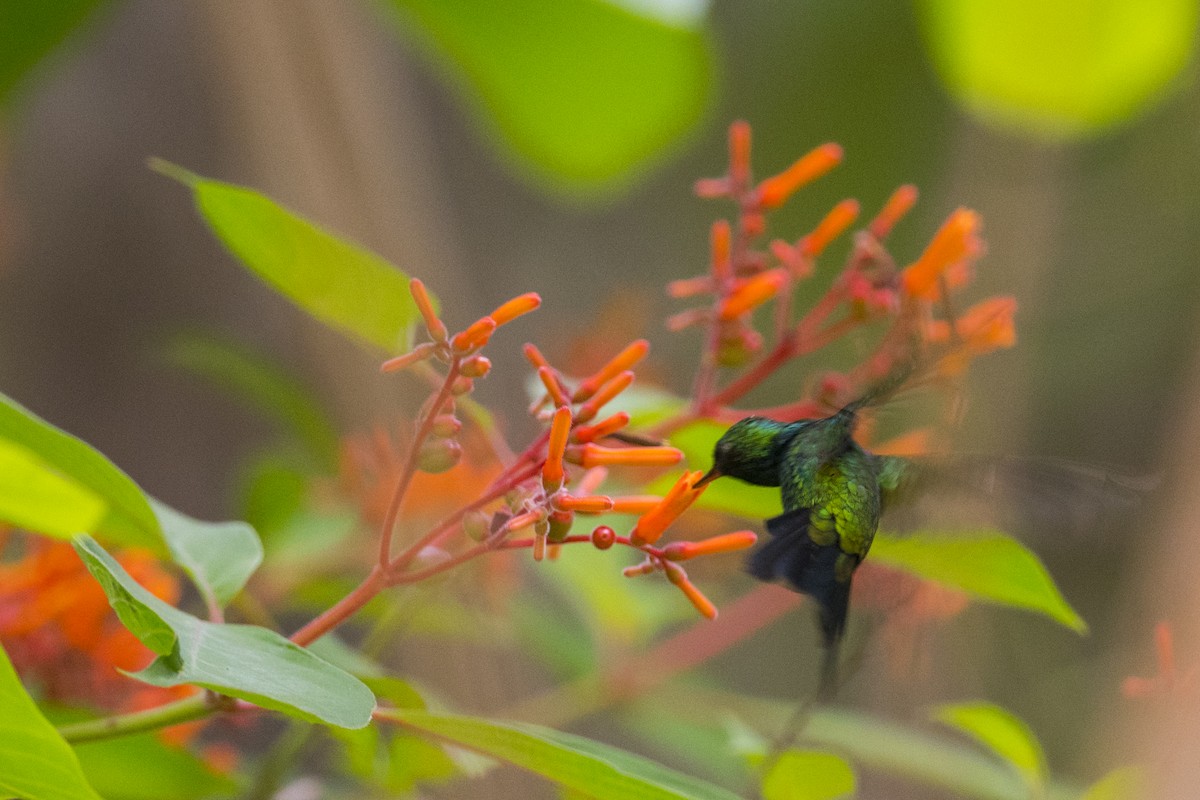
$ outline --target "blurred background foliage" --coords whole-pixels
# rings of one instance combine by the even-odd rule
[[[692,181],[723,169],[726,123],[740,117],[753,123],[758,169],[772,172],[823,140],[845,145],[847,163],[776,216],[780,233],[795,237],[844,195],[876,208],[898,183],[917,183],[923,200],[894,237],[896,252],[915,255],[942,218],[959,204],[982,212],[989,246],[976,291],[1017,295],[1020,345],[975,369],[957,445],[965,450],[1062,457],[1164,475],[1168,490],[1188,487],[1184,434],[1194,401],[1200,198],[1200,98],[1195,79],[1196,3],[1183,0],[956,0],[796,2],[672,0],[518,0],[501,4],[445,0],[191,2],[7,0],[0,10],[0,380],[20,402],[97,446],[154,494],[198,516],[253,512],[269,534],[272,498],[298,495],[295,448],[328,465],[333,430],[292,381],[316,391],[341,435],[393,421],[416,400],[376,375],[374,361],[306,319],[239,269],[198,224],[185,196],[144,166],[157,155],[207,175],[253,186],[425,279],[444,300],[453,326],[519,291],[536,290],[547,300],[531,336],[555,359],[611,352],[635,334],[649,336],[662,384],[681,391],[700,346],[690,336],[667,336],[658,321],[673,309],[660,287],[706,264],[708,221],[723,211],[691,197]],[[1189,574],[1185,558],[1165,573],[1157,560],[1191,518],[1152,507],[1128,533],[1050,548],[1046,562],[1093,632],[1079,640],[1040,620],[972,609],[937,637],[933,676],[904,685],[859,683],[862,702],[901,714],[917,703],[986,696],[1017,713],[1043,738],[1051,764],[1089,778],[1121,752],[1131,728],[1110,723],[1137,711],[1116,695],[1121,675],[1149,668],[1150,623],[1188,606],[1170,591]],[[801,692],[796,653],[814,642],[809,618],[797,613],[714,664],[726,687],[785,697]],[[515,345],[479,392],[508,430],[525,433],[523,371]],[[564,676],[592,653],[556,651],[546,631],[567,625],[552,593],[524,598]],[[480,706],[499,705],[516,666],[502,662],[488,679],[458,670]],[[829,363],[766,385],[754,400],[785,402]],[[670,620],[621,631],[601,603],[592,622],[627,648]],[[272,418],[254,411],[261,398],[288,398]],[[215,369],[232,395],[196,378]]]

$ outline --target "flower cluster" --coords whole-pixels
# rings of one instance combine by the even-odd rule
[[[719,220],[712,227],[710,267],[706,275],[673,282],[667,289],[676,298],[711,295],[709,305],[679,313],[667,322],[672,330],[706,325],[708,339],[692,397],[692,417],[734,418],[746,414],[728,408],[794,358],[810,354],[866,324],[883,319],[891,323],[874,352],[846,375],[825,375],[816,388],[815,399],[753,412],[788,420],[817,415],[845,404],[902,367],[911,370],[906,383],[960,376],[972,358],[1015,343],[1012,298],[990,298],[956,315],[950,294],[970,281],[972,264],[983,252],[978,214],[963,208],[952,213],[918,259],[901,268],[886,246],[887,236],[918,200],[914,186],[899,187],[865,226],[855,234],[848,259],[825,293],[798,319],[793,318],[792,301],[795,285],[816,275],[818,257],[857,221],[861,205],[851,198],[839,203],[807,234],[792,242],[776,238],[764,243],[768,215],[799,189],[840,164],[843,152],[835,143],[818,146],[782,172],[755,184],[750,167],[750,128],[745,122],[735,122],[730,128],[728,172],[723,177],[698,181],[695,191],[703,198],[729,198],[738,208],[735,221]],[[769,348],[750,322],[755,311],[774,302]],[[717,387],[717,368],[746,368],[723,387]]]
[[[634,367],[648,355],[649,343],[636,339],[588,377],[575,381],[551,365],[536,345],[525,344],[524,354],[535,370],[544,392],[529,409],[548,427],[522,454],[512,457],[475,500],[392,559],[389,541],[380,559],[392,583],[407,582],[450,567],[490,550],[530,549],[535,561],[555,556],[562,545],[587,542],[602,550],[617,544],[642,551],[646,561],[625,573],[631,576],[661,570],[705,616],[716,616],[716,608],[689,580],[679,562],[695,557],[745,548],[754,543],[755,534],[745,531],[696,542],[679,542],[660,549],[656,544],[665,530],[703,491],[695,486],[701,472],[686,472],[667,495],[612,496],[598,493],[610,467],[670,467],[684,458],[680,450],[627,433],[630,417],[624,410],[605,415],[603,410],[634,382]],[[454,414],[454,398],[471,390],[462,378],[487,374],[470,366],[486,360],[479,352],[499,326],[540,305],[537,294],[520,295],[452,337],[438,317],[423,285],[414,279],[411,289],[431,340],[383,364],[384,372],[409,367],[437,358],[448,367],[439,390],[426,405],[411,448],[415,470],[441,472],[447,460],[457,461],[463,451],[456,439],[463,425]],[[607,525],[598,525],[588,534],[570,534],[578,516],[597,516],[607,514],[640,514],[629,536],[620,536]],[[403,471],[383,522],[386,539],[411,476]],[[460,528],[474,544],[451,554],[451,538]],[[423,568],[407,569],[419,557],[428,564]]]

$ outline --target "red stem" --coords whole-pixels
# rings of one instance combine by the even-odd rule
[[[295,632],[290,638],[292,642],[303,647],[308,645],[320,638],[354,614],[373,598],[387,585],[385,571],[377,564],[361,584],[338,602]]]
[[[441,387],[426,413],[410,446],[408,457],[393,494],[382,525],[381,532],[378,564],[384,569],[390,562],[395,523],[403,500],[414,476],[422,445],[432,429],[433,423],[445,402],[450,396],[452,386],[459,373],[461,358],[456,355],[451,362]]]

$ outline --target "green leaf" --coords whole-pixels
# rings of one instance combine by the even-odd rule
[[[601,0],[512,0],[499,4],[452,0],[389,0],[404,28],[421,36],[482,124],[554,188],[577,191],[591,190],[623,177],[665,148],[698,121],[709,96],[713,70],[710,38],[697,21],[669,23],[641,16]]]
[[[492,721],[471,717],[439,714],[414,710],[398,710],[385,715],[409,728],[510,763],[592,797],[637,800],[665,800],[669,798],[687,798],[691,800],[735,800],[736,795],[722,788],[671,770],[645,758],[584,738],[533,725]]]
[[[869,556],[873,561],[901,569],[926,579],[959,589],[978,599],[1040,613],[1080,633],[1086,632],[1087,624],[1064,598],[1039,558],[1020,543],[998,531],[930,533],[894,538],[881,533],[876,537]]]
[[[23,448],[65,478],[92,492],[106,504],[107,512],[98,523],[86,529],[113,545],[147,547],[162,555],[166,550],[157,519],[141,489],[123,472],[99,452],[81,440],[49,424],[4,395],[0,393],[0,440]],[[4,478],[7,492],[7,478],[0,472],[0,478]]]
[[[762,782],[763,800],[833,800],[853,795],[856,787],[855,776],[849,764],[839,756],[827,752],[792,750],[782,754]]]
[[[94,11],[104,5],[100,0],[57,0],[48,3],[34,0],[28,2],[0,2],[0,58],[0,106],[7,104],[14,89],[31,70],[82,25]]]
[[[20,682],[4,648],[0,647],[0,730],[0,796],[13,796],[28,800],[101,800],[85,778],[75,753],[43,716]]]
[[[1025,133],[1051,137],[1068,137],[1091,133],[1130,119],[1162,94],[1171,82],[1177,79],[1192,56],[1197,25],[1197,4],[1192,0],[1149,0],[1133,3],[1122,0],[1061,0],[1051,3],[1034,0],[925,0],[920,4],[923,33],[941,78],[959,101],[982,118]]]
[[[333,470],[337,462],[338,436],[326,413],[309,389],[297,378],[263,356],[231,342],[195,333],[175,335],[166,345],[166,355],[172,363],[210,380],[229,393],[241,399],[295,435],[324,469]]]
[[[107,510],[107,505],[98,495],[77,483],[54,472],[31,451],[5,439],[0,439],[0,484],[5,488],[0,494],[0,519],[18,527],[64,538],[92,529],[100,522]]]
[[[166,745],[156,734],[143,734],[110,739],[101,739],[75,745],[75,750],[85,774],[93,786],[108,800],[159,800],[170,797],[174,800],[200,800],[214,796],[231,796],[236,790],[236,783],[230,778],[216,774],[195,755],[180,747]]]
[[[1079,800],[1135,800],[1146,796],[1145,787],[1146,782],[1143,769],[1136,766],[1123,766],[1113,770],[1089,787]]]
[[[249,578],[262,562],[263,550],[257,534],[250,526],[242,522],[211,523],[193,519],[157,501],[152,501],[152,506],[159,520],[174,561],[184,568],[210,606],[223,607],[242,589]]]
[[[373,694],[361,681],[271,631],[254,626],[207,623],[161,601],[133,580],[118,563],[90,537],[80,536],[74,546],[93,576],[100,582],[123,624],[160,657],[133,677],[156,686],[197,685],[302,719],[348,728],[360,728],[368,724],[375,705]]]
[[[408,277],[378,255],[336,237],[257,192],[244,187],[207,179],[160,160],[153,160],[152,167],[190,188],[202,217],[224,245],[256,275],[315,318],[362,341],[391,352],[403,350],[410,338],[410,329],[420,318],[408,288]]]
[[[1004,709],[989,703],[979,702],[939,706],[931,713],[931,717],[968,735],[1015,768],[1032,790],[1039,791],[1043,788],[1046,777],[1045,757],[1040,745],[1033,733],[1023,721]]]

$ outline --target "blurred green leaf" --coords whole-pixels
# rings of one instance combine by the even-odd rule
[[[87,20],[94,11],[106,4],[100,0],[56,0],[52,2],[37,0],[9,0],[0,4],[0,65],[0,106],[6,105],[10,99],[14,89],[35,66]]]
[[[671,24],[639,15],[602,0],[512,0],[498,5],[464,0],[388,0],[405,29],[420,34],[483,125],[557,189],[593,190],[624,177],[663,150],[697,123],[711,93],[713,59],[710,38],[699,22]]]
[[[763,800],[833,800],[853,795],[856,787],[855,775],[849,764],[842,758],[831,753],[816,751],[791,750],[782,754],[764,779],[762,787]]]
[[[1197,25],[1197,4],[1192,0],[1064,0],[1049,3],[1036,0],[923,0],[920,4],[923,31],[935,65],[950,91],[969,109],[985,119],[1022,132],[1054,137],[1084,135],[1129,119],[1158,97],[1179,75],[1192,56]]]
[[[311,472],[297,465],[305,460],[300,454],[271,450],[261,454],[241,469],[238,477],[239,515],[258,531],[267,547],[276,533],[287,528],[302,511],[313,480]]]
[[[497,722],[483,719],[410,710],[397,710],[386,715],[405,726],[510,763],[590,796],[601,798],[627,798],[631,800],[662,800],[684,798],[691,800],[735,800],[736,795],[722,788],[676,772],[642,757],[584,738],[533,725]]]
[[[1039,558],[1020,543],[998,531],[923,533],[896,539],[882,533],[876,536],[869,557],[874,561],[901,569],[926,579],[959,589],[978,599],[1040,613],[1080,633],[1086,632],[1087,624],[1064,598]]]
[[[241,399],[294,434],[325,470],[333,470],[337,463],[338,437],[324,410],[308,388],[296,377],[261,355],[239,345],[210,336],[192,333],[176,335],[166,344],[166,355],[172,363],[212,381],[229,393]]]
[[[975,703],[951,704],[938,707],[931,713],[931,717],[970,736],[1016,769],[1033,791],[1040,791],[1044,785],[1046,776],[1045,757],[1040,744],[1028,726],[1016,716],[994,704],[979,702]]]
[[[41,713],[20,682],[6,652],[0,647],[0,730],[0,796],[13,796],[28,800],[101,800],[85,778],[75,753]]]
[[[48,535],[66,538],[94,528],[107,511],[107,505],[97,494],[52,470],[29,450],[6,439],[0,439],[0,484],[5,488],[0,494],[0,519],[13,525]]]
[[[210,606],[223,607],[242,589],[249,578],[262,562],[263,553],[262,546],[254,529],[242,522],[228,522],[216,523],[196,520],[152,499],[152,506],[161,526],[174,561],[184,568]]]
[[[231,796],[237,789],[236,783],[228,777],[216,774],[194,754],[180,747],[167,745],[156,734],[144,734],[110,739],[101,739],[75,745],[75,750],[84,771],[92,785],[108,800],[199,800],[217,795]]]
[[[409,340],[412,326],[421,318],[408,290],[408,276],[376,254],[338,238],[252,189],[200,177],[170,163],[155,159],[152,167],[190,188],[202,217],[220,240],[251,271],[312,316],[334,328],[392,353],[404,350]]]
[[[75,548],[91,573],[100,582],[124,626],[160,657],[133,677],[156,686],[197,685],[302,719],[350,728],[367,726],[375,705],[374,695],[361,681],[267,629],[244,625],[216,624],[202,621],[161,601],[133,580],[123,568],[89,536],[75,539]]]
[[[1124,766],[1113,770],[1091,785],[1079,800],[1137,800],[1146,796],[1145,791],[1145,776],[1142,768],[1135,766]]]
[[[94,493],[107,505],[107,512],[98,523],[86,529],[113,545],[147,547],[162,555],[166,550],[157,519],[141,489],[123,472],[94,448],[39,418],[5,395],[0,394],[0,440],[18,446],[70,481]],[[7,494],[9,477],[1,473]]]

